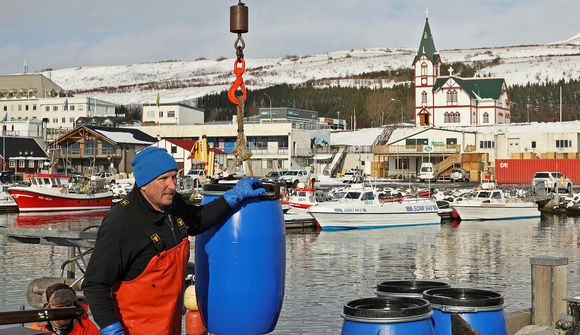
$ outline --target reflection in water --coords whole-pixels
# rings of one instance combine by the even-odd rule
[[[569,294],[580,293],[579,267],[580,249],[579,230],[580,218],[546,216],[541,219],[470,222],[432,226],[373,230],[287,234],[287,259],[285,300],[280,318],[274,334],[338,334],[342,323],[340,316],[344,304],[351,300],[374,295],[375,287],[380,281],[400,279],[436,279],[448,281],[454,286],[488,289],[505,294],[509,311],[530,306],[530,257],[541,255],[564,256],[569,257]],[[45,275],[58,276],[61,262],[66,258],[66,248],[9,243],[0,234],[0,277],[5,289],[0,296],[0,310],[14,309],[27,302],[23,293],[29,280]],[[46,224],[56,229],[77,229],[100,222],[100,217],[75,216],[69,220],[63,218]],[[0,225],[17,225],[17,215],[0,215]]]

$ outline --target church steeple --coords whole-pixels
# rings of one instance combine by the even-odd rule
[[[413,66],[421,55],[426,55],[430,59],[433,64],[437,64],[440,59],[440,57],[435,47],[428,20],[426,17],[426,20],[419,48],[413,62]]]

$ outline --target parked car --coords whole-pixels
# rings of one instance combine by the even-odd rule
[[[292,169],[294,170],[290,170],[284,174],[281,178],[282,181],[286,183],[286,185],[290,186],[295,187],[300,183],[306,184],[311,177],[311,175],[310,171],[303,169]]]
[[[267,173],[266,174],[262,179],[262,181],[266,182],[279,183],[277,182],[281,181],[281,177],[287,172],[285,171],[271,171]]]
[[[191,169],[187,174],[187,176],[197,178],[205,178],[206,176],[205,171],[202,169]]]
[[[453,168],[451,173],[450,176],[450,180],[453,181],[469,181],[470,179],[470,172],[462,168]]]
[[[432,163],[422,163],[419,173],[419,180],[422,181],[426,181],[431,180],[429,181],[434,181],[436,180],[434,171],[434,167]]]
[[[542,171],[540,172],[536,172],[532,180],[532,187],[536,188],[539,183],[543,183],[548,192],[552,192],[559,193],[563,191],[569,194],[572,190],[573,184],[571,180],[559,172],[549,171]]]
[[[115,182],[113,173],[107,172],[101,172],[103,173],[98,173],[91,176],[91,180],[104,180],[106,184],[107,183],[111,183]]]

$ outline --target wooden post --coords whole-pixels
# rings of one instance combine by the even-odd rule
[[[568,257],[540,256],[530,258],[531,269],[532,303],[532,324],[543,326],[553,326],[555,322],[559,319],[560,314],[567,314],[566,298],[567,294],[567,271]]]

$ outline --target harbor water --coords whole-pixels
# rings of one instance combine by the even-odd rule
[[[540,219],[470,222],[429,226],[353,231],[288,233],[286,245],[286,282],[285,297],[281,314],[273,334],[339,334],[342,324],[341,314],[344,304],[355,299],[375,296],[375,285],[387,280],[420,279],[435,279],[448,282],[455,287],[468,287],[491,290],[504,294],[508,312],[530,307],[530,257],[541,255],[564,256],[569,258],[568,273],[569,294],[580,294],[580,218],[552,216],[544,216]],[[67,248],[9,242],[5,236],[0,235],[0,278],[2,285],[0,296],[0,311],[15,310],[26,304],[25,291],[30,280],[44,276],[59,276],[61,263],[67,258]],[[78,230],[100,222],[104,213],[79,213],[59,216],[4,214],[0,215],[0,226],[65,230],[70,229]]]

